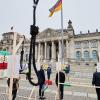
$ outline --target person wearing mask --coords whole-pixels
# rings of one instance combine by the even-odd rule
[[[57,87],[58,87],[58,80],[59,82],[60,83],[64,83],[65,81],[65,73],[63,71],[59,71],[59,75],[57,71],[56,76],[55,82]],[[59,90],[60,100],[64,99],[63,98],[64,90],[64,85],[63,84],[59,84]],[[58,78],[58,74],[59,76],[59,81]]]
[[[42,89],[45,83],[45,73],[43,67],[43,65],[41,65],[39,72],[38,70],[39,80],[39,99],[45,99],[44,95],[44,91],[42,91]]]
[[[98,87],[100,87],[100,65],[98,66],[97,67],[96,72],[93,73],[92,85],[98,86],[96,88],[96,89],[97,96],[97,100],[100,100],[100,88],[97,88]]]

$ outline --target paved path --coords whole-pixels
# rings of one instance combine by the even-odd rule
[[[64,100],[96,100],[96,96],[95,89],[93,88],[81,86],[67,86],[63,89],[65,90],[64,93]],[[36,100],[39,100],[38,97],[39,99],[38,94],[38,87],[34,88],[36,87],[31,86],[27,80],[26,80],[24,75],[21,76],[20,84],[16,100],[28,100],[29,95],[30,96],[32,89],[34,90],[30,100],[35,100],[35,96],[36,98]],[[89,85],[87,86],[91,85],[92,77],[94,68],[92,71],[84,71],[84,70],[83,68],[83,72],[81,68],[81,72],[78,68],[78,71],[76,70],[71,71],[70,76],[70,78],[69,83],[73,84],[84,85]],[[53,81],[53,85],[48,87],[48,88],[45,92],[46,100],[55,100],[55,96],[57,91],[57,87],[55,85],[55,72],[53,72],[52,76],[51,74],[51,78]],[[7,97],[8,97],[6,93],[7,93],[7,88],[6,79],[4,80],[0,80],[0,100],[8,100]],[[67,83],[67,79],[66,77],[66,81]],[[35,77],[34,78],[35,80]]]

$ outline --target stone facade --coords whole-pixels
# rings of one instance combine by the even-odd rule
[[[2,35],[3,37],[0,41],[0,50],[8,50],[6,51],[12,52],[13,46],[13,40],[14,34],[15,32],[6,32],[8,33],[3,33]],[[25,56],[24,54],[25,58],[29,59],[28,58],[29,52],[29,48],[30,40],[26,38],[25,37],[24,43],[25,41],[24,48]],[[21,34],[16,32],[17,34],[17,36],[16,45],[19,41],[21,37],[22,39],[23,35],[19,35]],[[18,49],[17,54],[21,54],[20,53],[22,49],[22,44],[21,47]]]
[[[37,35],[36,40],[35,53],[36,61],[43,62],[54,62],[61,61],[62,57],[63,57],[65,62],[78,62],[93,63],[97,63],[99,61],[100,47],[100,31],[99,33],[97,29],[96,32],[90,33],[88,30],[88,33],[83,34],[82,32],[79,34],[75,34],[72,24],[72,23],[69,19],[68,26],[66,29],[63,29],[63,42],[62,39],[61,29],[54,29],[48,28],[45,30],[41,32]],[[0,42],[0,50],[6,50],[11,51],[12,49],[13,38],[13,34],[14,32],[3,33],[3,38]],[[28,39],[25,40],[24,49],[26,58],[28,59],[29,52],[30,40]],[[20,48],[17,53],[20,53],[21,49],[21,46]],[[17,41],[19,41],[19,37],[22,35],[18,35],[18,37]],[[63,47],[62,45],[63,43]]]

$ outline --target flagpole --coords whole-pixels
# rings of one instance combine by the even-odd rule
[[[60,72],[60,70],[62,70],[62,66],[64,62],[64,42],[63,42],[63,9],[62,9],[62,0],[58,0],[58,2],[52,8],[49,9],[50,13],[49,17],[51,17],[53,15],[53,13],[58,11],[61,10],[61,58],[60,59],[58,58],[60,60],[60,65],[59,66],[60,66],[60,68],[58,68],[58,92],[59,92],[58,94],[59,94],[59,100],[60,100],[60,91],[59,91],[59,85],[60,85],[60,82],[59,82],[59,72]],[[60,54],[60,52],[59,53]],[[61,69],[60,68],[61,68]]]
[[[63,7],[62,9],[63,3],[61,6],[61,69],[62,71],[62,66],[64,62],[64,47],[63,34]],[[59,100],[60,100],[60,91],[59,88],[60,90],[59,86],[60,84],[59,79],[60,75],[59,77],[59,70],[58,72],[58,86],[59,96]]]
[[[61,51],[61,62],[63,65],[64,61],[64,47],[63,34],[63,7],[62,9],[63,5],[62,3],[61,12],[61,41],[62,43],[61,48],[62,46]]]

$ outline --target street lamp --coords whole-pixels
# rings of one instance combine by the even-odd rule
[[[33,61],[33,67],[37,77],[38,79],[38,74],[35,62],[35,47],[36,35],[37,35],[39,31],[37,30],[39,29],[38,26],[34,26],[36,25],[36,7],[39,1],[40,0],[33,0],[33,5],[34,3],[33,8],[33,25],[30,26],[30,31],[31,39],[30,46],[29,57],[29,61],[28,65],[29,71],[27,74],[27,77],[30,83],[34,86],[38,85],[39,81],[39,78],[37,83],[35,83],[33,82],[31,76],[31,61]],[[32,53],[33,53],[33,54],[32,55]],[[33,57],[33,58],[32,59],[32,57]]]

